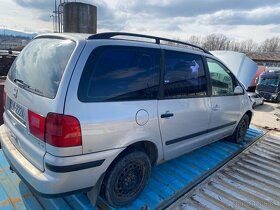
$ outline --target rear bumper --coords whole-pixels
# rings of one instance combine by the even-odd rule
[[[122,150],[123,149],[117,149],[101,152],[69,157],[57,157],[46,153],[44,158],[45,170],[41,171],[33,165],[20,153],[9,139],[8,129],[4,124],[0,128],[0,137],[3,153],[13,169],[28,186],[33,191],[44,197],[55,197],[74,193],[83,190],[88,190],[96,184],[99,179],[105,172],[111,163]]]

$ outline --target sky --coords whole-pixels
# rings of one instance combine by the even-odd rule
[[[81,0],[81,2],[92,4],[97,6],[98,27],[97,32],[114,31],[121,31],[146,34],[170,38],[186,40],[193,35],[203,37],[210,34],[223,34],[231,39],[241,41],[251,39],[257,42],[261,42],[268,38],[280,35],[280,0]],[[54,0],[0,0],[0,28],[7,28],[21,31],[41,33],[48,32],[52,32],[53,28],[52,19],[51,15],[53,10]]]

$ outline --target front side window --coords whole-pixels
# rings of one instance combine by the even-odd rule
[[[180,52],[170,51],[166,51],[165,56],[165,64],[164,87],[164,98],[175,98],[196,97],[207,96],[207,82],[202,60],[200,55],[193,54]]]
[[[212,59],[207,58],[207,62],[209,70],[211,81],[212,90],[212,94],[213,96],[230,95],[234,95],[234,81],[233,77],[229,71],[229,70],[224,67],[223,65],[216,61]]]
[[[100,47],[94,50],[87,62],[79,84],[78,95],[79,100],[83,102],[121,101],[142,100],[156,99],[157,97],[159,85],[159,76],[160,54],[158,50],[154,49],[135,47],[113,46],[106,46],[104,47]]]

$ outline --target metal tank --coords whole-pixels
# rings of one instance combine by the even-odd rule
[[[83,33],[88,33],[95,34],[97,30],[97,10],[96,6],[88,4],[77,2],[70,2],[68,3],[64,3],[63,6],[63,30],[64,32]]]

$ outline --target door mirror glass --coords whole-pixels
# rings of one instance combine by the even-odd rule
[[[236,86],[234,90],[234,94],[237,95],[239,95],[243,94],[243,90],[242,87],[238,86]]]

